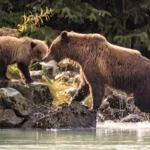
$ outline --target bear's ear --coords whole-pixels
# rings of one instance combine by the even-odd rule
[[[63,31],[61,34],[61,37],[63,41],[66,41],[68,38],[67,31]]]
[[[31,44],[31,48],[33,49],[37,44],[32,41]]]

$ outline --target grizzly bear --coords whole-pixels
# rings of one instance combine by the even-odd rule
[[[57,37],[52,43],[50,47],[49,52],[43,61],[47,62],[53,59],[58,62],[66,58],[68,58],[76,62],[80,65],[81,69],[81,73],[83,80],[77,93],[73,96],[73,101],[81,101],[91,92],[93,100],[93,109],[96,110],[100,107],[104,93],[105,85],[107,85],[116,89],[124,91],[128,94],[133,93],[134,97],[135,104],[141,111],[146,112],[150,112],[150,62],[147,58],[143,57],[139,51],[114,45],[108,42],[105,37],[99,34],[79,34],[79,33],[63,31],[60,36]]]
[[[43,41],[29,38],[29,37],[18,38],[10,36],[0,36],[0,79],[8,79],[6,75],[7,71],[7,67],[12,64],[17,63],[17,65],[20,70],[24,76],[26,80],[26,83],[30,83],[32,80],[30,76],[29,70],[30,64],[32,59],[37,59],[42,60],[43,57],[46,56],[47,51],[48,53],[48,48],[47,44]]]

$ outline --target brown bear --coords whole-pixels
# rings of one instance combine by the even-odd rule
[[[97,110],[101,104],[104,93],[104,89],[105,85],[124,91],[129,94],[129,93],[133,93],[136,106],[142,111],[146,112],[150,112],[150,60],[142,56],[141,53],[136,50],[129,49],[114,45],[108,42],[105,37],[99,34],[79,34],[79,33],[63,31],[60,36],[57,37],[52,43],[49,50],[49,54],[42,60],[46,62],[54,59],[58,62],[66,58],[73,60],[79,64],[81,68],[81,74],[83,78],[83,81],[77,93],[73,96],[73,101],[81,101],[91,92],[93,99],[93,109]]]
[[[43,57],[46,56],[47,51],[48,53],[48,48],[47,44],[43,41],[29,38],[30,37],[24,37],[19,39],[15,37],[9,36],[0,36],[0,79],[8,79],[6,75],[7,71],[7,67],[12,64],[17,63],[18,67],[24,76],[26,80],[27,83],[31,82],[32,80],[30,76],[29,70],[30,64],[32,59],[37,59],[42,60]]]

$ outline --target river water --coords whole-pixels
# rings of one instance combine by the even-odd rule
[[[146,122],[140,123],[121,123],[105,122],[103,123],[98,123],[96,129],[88,129],[66,130],[54,130],[56,129],[50,130],[25,130],[13,129],[9,130],[5,129],[0,130],[0,150],[150,150],[150,123]]]

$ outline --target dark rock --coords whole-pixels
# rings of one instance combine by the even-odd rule
[[[20,117],[16,116],[15,112],[11,109],[7,109],[3,110],[0,110],[0,127],[3,128],[10,128],[14,127],[18,125],[23,121]]]
[[[13,109],[11,110],[15,111],[16,114],[20,116],[28,116],[31,112],[31,108],[27,99],[22,96],[16,89],[10,88],[1,88],[0,91],[0,104],[2,108],[3,106],[3,109]]]
[[[27,120],[22,126],[23,129],[30,129],[34,127],[37,123],[37,120],[40,118],[44,117],[45,115],[43,111],[41,110],[36,109],[36,111],[35,109],[33,113],[32,111],[32,113]],[[46,109],[47,111],[47,108]]]
[[[134,113],[135,113],[135,107],[136,107],[134,103],[134,98],[133,97],[129,97],[128,99],[127,97],[126,106],[127,111],[129,114]],[[140,110],[139,111],[140,113]]]
[[[125,117],[120,120],[122,122],[137,122],[144,121],[144,118],[141,116],[137,114],[129,114],[129,115]]]
[[[117,92],[113,92],[113,94],[108,96],[103,102],[102,106],[103,108],[103,104],[104,106],[106,101],[106,105],[108,105],[108,103],[111,108],[122,109],[126,108],[126,96],[122,94]],[[106,107],[105,105],[104,107]]]
[[[54,111],[47,110],[47,112],[45,113],[41,112],[35,113],[31,116],[30,117],[29,121],[25,123],[24,128],[32,126],[32,127],[37,128],[87,128],[96,127],[96,113],[91,111],[87,107],[80,104],[81,103],[75,103],[75,102],[71,104],[70,105],[65,103],[59,106],[58,110]]]
[[[106,99],[104,99],[100,108],[99,116],[103,118],[99,118],[99,120],[118,120],[127,115],[126,106],[126,96],[123,94],[115,91],[111,92],[113,91],[109,92],[113,94],[109,95]]]
[[[17,81],[12,81],[14,82],[8,82],[10,83],[6,86],[11,87],[12,87],[19,91],[24,97],[28,99],[33,103],[40,105],[46,105],[50,106],[52,102],[53,98],[52,94],[50,92],[49,88],[46,84],[42,83],[36,82],[31,83],[29,86],[26,86]]]
[[[9,82],[8,80],[0,80],[0,88],[7,87]]]

